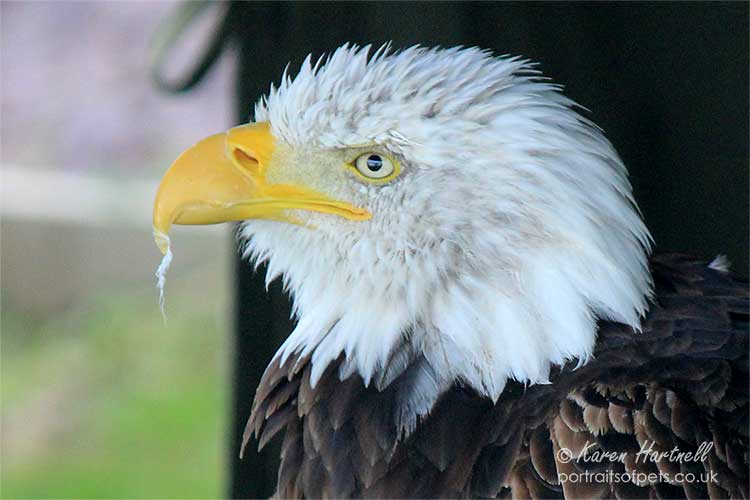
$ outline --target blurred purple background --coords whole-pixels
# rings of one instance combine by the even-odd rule
[[[135,175],[157,175],[161,166],[158,161],[169,161],[170,153],[201,137],[224,129],[231,119],[231,59],[227,57],[189,97],[167,95],[158,91],[149,79],[148,70],[150,42],[156,30],[175,6],[173,1],[98,2],[2,2],[2,126],[3,161],[15,164],[93,171],[107,175],[114,169]],[[195,56],[199,39],[183,52]]]

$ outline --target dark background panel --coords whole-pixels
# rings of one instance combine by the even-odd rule
[[[565,86],[565,93],[590,110],[589,117],[604,129],[628,166],[637,199],[659,250],[683,250],[703,255],[728,254],[736,269],[746,276],[748,254],[748,3],[242,3],[233,5],[228,14],[238,55],[237,122],[248,121],[255,101],[281,73],[289,61],[295,69],[307,54],[329,52],[346,41],[361,44],[392,41],[395,48],[416,44],[481,46],[500,54],[520,54],[539,62],[541,70]],[[235,458],[257,383],[268,361],[291,328],[287,300],[276,285],[266,294],[262,276],[237,259],[235,402],[230,456]],[[273,492],[277,449],[257,454],[251,442],[243,461],[232,458],[230,494],[234,497],[266,497]]]

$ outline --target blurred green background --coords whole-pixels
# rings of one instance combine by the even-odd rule
[[[167,324],[160,315],[153,273],[160,257],[151,237],[150,206],[160,176],[178,152],[207,134],[226,129],[231,123],[231,68],[228,60],[187,98],[160,93],[149,79],[149,42],[174,7],[174,2],[1,2],[2,138],[2,342],[1,347],[2,461],[0,491],[2,498],[118,497],[181,498],[225,496],[226,486],[230,342],[228,334],[229,287],[228,271],[233,253],[229,228],[174,231],[174,264],[167,276]],[[198,34],[212,27],[195,26]]]

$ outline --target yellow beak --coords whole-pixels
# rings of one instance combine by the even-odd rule
[[[159,187],[154,204],[153,220],[154,238],[162,253],[166,253],[168,242],[166,237],[172,224],[199,225],[260,218],[293,222],[292,218],[286,213],[288,209],[301,209],[337,215],[352,220],[367,220],[372,216],[369,212],[345,202],[334,200],[309,188],[288,184],[267,184],[266,179],[267,170],[273,166],[271,161],[274,151],[274,138],[266,122],[238,126],[224,133],[211,136],[199,142],[181,154],[167,171]]]

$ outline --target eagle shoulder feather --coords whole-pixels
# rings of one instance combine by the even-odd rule
[[[254,433],[261,447],[284,430],[276,496],[283,498],[322,497],[466,497],[591,498],[625,497],[748,498],[748,283],[701,260],[679,254],[653,256],[650,264],[656,287],[655,301],[639,333],[620,323],[601,322],[593,360],[578,369],[573,361],[551,373],[550,383],[529,386],[509,381],[496,404],[458,383],[449,386],[412,431],[399,427],[398,413],[407,377],[422,362],[418,356],[407,356],[402,368],[385,383],[366,385],[356,372],[341,380],[342,357],[330,364],[314,388],[310,383],[311,364],[307,358],[291,356],[282,364],[278,356],[267,369],[256,394],[242,449]],[[702,453],[699,460],[649,459],[648,452],[667,452],[675,448],[682,452]],[[613,480],[627,473],[644,481]]]

